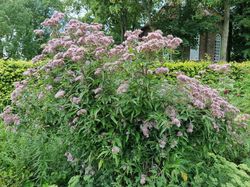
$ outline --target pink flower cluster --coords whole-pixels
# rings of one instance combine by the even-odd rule
[[[165,111],[165,114],[170,117],[171,121],[172,124],[178,126],[176,127],[180,127],[181,126],[181,122],[180,121],[177,117],[177,113],[175,109],[172,107],[167,107]]]
[[[26,87],[28,83],[28,81],[26,80],[22,80],[24,81],[14,83],[15,89],[11,94],[11,99],[12,103],[16,103],[18,99],[18,97],[20,97],[23,91]]]
[[[43,60],[45,56],[44,54],[40,54],[42,55],[38,55],[33,58],[32,57],[32,62],[35,63],[36,63]]]
[[[73,19],[68,22],[68,23],[65,27],[63,32],[59,32],[54,36],[55,38],[51,40],[45,45],[43,46],[43,50],[42,55],[37,55],[39,56],[34,57],[32,61],[35,62],[39,61],[43,59],[48,55],[52,54],[55,58],[47,64],[43,69],[47,71],[63,64],[68,59],[74,62],[82,61],[87,59],[86,55],[93,56],[98,59],[102,59],[105,56],[107,56],[107,52],[110,45],[114,42],[111,36],[105,36],[104,32],[100,31],[102,28],[102,24],[94,24],[96,23],[91,24],[83,23],[77,20]],[[61,13],[57,12],[49,19],[45,20],[42,24],[44,26],[54,27],[54,26],[58,25],[60,20],[65,16]]]
[[[196,79],[188,77],[188,76],[181,74],[177,76],[179,82],[183,83],[185,87],[194,106],[201,109],[207,108],[211,110],[213,116],[219,118],[224,118],[226,113],[236,114],[240,111],[235,107],[233,106],[229,103],[223,98],[219,96],[219,93],[215,90],[207,86],[205,86],[199,83]]]
[[[43,26],[47,26],[52,27],[57,26],[62,19],[64,18],[64,14],[60,12],[55,12],[50,19],[46,19],[42,24]]]
[[[67,152],[64,154],[67,159],[68,162],[74,162],[75,160],[73,156],[70,152]]]
[[[61,59],[55,59],[57,60],[53,60],[49,61],[46,65],[45,64],[43,68],[48,72],[49,71],[52,69],[53,69],[60,66],[64,65],[64,61]]]
[[[80,104],[81,100],[81,98],[77,97],[72,97],[71,100],[72,103],[76,104]]]
[[[250,114],[242,114],[238,115],[235,119],[235,121],[241,122],[245,122],[250,120]]]
[[[175,49],[182,43],[182,40],[180,38],[174,37],[171,35],[167,35],[169,36],[165,37],[161,34],[163,34],[160,30],[156,30],[156,31],[150,33],[146,36],[142,38],[142,40],[137,47],[137,51],[140,52],[155,52],[159,51],[164,48]]]
[[[35,31],[34,29],[34,33],[38,36],[40,36],[44,35],[44,31],[40,29],[36,29]]]
[[[190,123],[187,130],[188,133],[192,133],[193,131],[193,125],[194,124]]]
[[[128,46],[127,46],[123,44],[119,44],[121,45],[116,45],[111,49],[110,50],[108,53],[109,57],[112,57],[110,58],[117,56],[121,56],[126,53],[128,53]]]
[[[164,74],[169,72],[169,69],[165,67],[160,67],[155,69],[155,74]]]
[[[146,138],[149,138],[150,131],[152,128],[156,128],[156,122],[152,121],[143,121],[143,123],[140,127],[141,130],[143,134]]]
[[[126,31],[125,35],[124,35],[126,38],[125,44],[128,45],[134,44],[134,43],[138,42],[140,38],[140,34],[142,33],[142,30],[136,29],[138,30],[130,31]]]
[[[165,149],[166,144],[166,140],[163,140],[163,139],[159,141],[159,147],[163,149],[164,147]]]
[[[113,146],[112,149],[112,153],[114,154],[118,154],[120,152],[120,148],[116,146]]]
[[[48,41],[47,45],[42,46],[44,47],[44,48],[42,52],[44,53],[42,54],[45,54],[54,53],[58,47],[60,47],[62,44],[62,40],[60,40],[56,38],[57,39],[52,39]]]
[[[30,68],[28,69],[24,72],[23,73],[24,76],[30,76],[37,72],[38,71],[34,68]]]
[[[121,84],[120,85],[117,90],[117,94],[121,94],[126,93],[129,87],[128,81],[125,81]]]
[[[146,177],[148,177],[144,174],[142,174],[140,178],[140,184],[143,185],[146,183]]]
[[[60,90],[55,94],[55,98],[60,98],[64,97],[65,93],[65,91],[64,90]]]
[[[87,114],[87,110],[85,109],[81,109],[77,112],[77,116],[81,116]]]
[[[230,70],[230,66],[232,65],[228,64],[220,64],[222,65],[218,64],[212,64],[207,67],[214,71],[222,73],[224,72],[228,72]]]
[[[0,113],[0,118],[2,118],[5,124],[8,125],[14,124],[15,125],[19,125],[20,123],[20,119],[17,114],[13,114],[12,111],[12,110],[8,105],[4,110],[4,111],[1,115]]]
[[[176,49],[182,42],[180,38],[175,38],[171,35],[164,37],[162,32],[158,30],[150,33],[146,36],[141,38],[140,35],[142,32],[141,30],[129,31],[125,32],[126,41],[119,45],[117,45],[110,49],[110,47],[114,42],[113,38],[105,35],[103,31],[101,31],[103,25],[94,23],[92,24],[83,23],[80,21],[73,19],[68,22],[63,31],[53,35],[55,38],[51,40],[45,45],[44,44],[43,54],[38,56],[33,59],[34,62],[44,59],[46,55],[52,54],[55,58],[42,68],[48,72],[54,68],[60,66],[69,61],[77,62],[81,62],[93,57],[98,60],[102,61],[108,57],[110,61],[97,68],[94,75],[99,75],[103,71],[114,71],[118,69],[123,62],[134,60],[137,53],[146,52],[157,52],[164,48]],[[51,18],[44,21],[41,25],[52,27],[59,25],[60,20],[65,16],[62,13],[56,12]],[[156,70],[157,74],[169,72],[167,68],[161,67]]]

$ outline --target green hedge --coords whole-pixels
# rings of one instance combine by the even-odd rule
[[[169,63],[164,63],[165,68],[167,66],[170,71],[169,75],[171,75],[166,78],[175,82],[176,72],[182,72],[191,77],[199,76],[203,83],[210,84],[216,83],[216,82],[220,81],[221,73],[216,72],[208,68],[208,66],[212,63],[207,61],[198,62],[191,61],[187,61],[183,62],[177,62],[173,63],[167,62]],[[229,78],[233,79],[234,80],[239,80],[244,78],[246,74],[250,74],[250,61],[247,61],[243,63],[237,63],[231,62],[231,69],[229,73],[227,74]]]
[[[0,60],[0,111],[8,104],[10,103],[10,94],[14,88],[13,83],[21,80],[25,77],[22,74],[24,71],[33,66],[31,62],[22,61],[18,61],[8,60],[9,61]],[[170,72],[166,78],[171,81],[175,81],[176,76],[176,72],[180,71],[191,77],[200,76],[202,81],[207,84],[212,84],[220,81],[220,73],[215,72],[209,69],[208,67],[211,62],[204,61],[200,62],[188,61],[183,62],[170,62],[164,63],[164,66],[169,68]],[[234,80],[241,80],[246,74],[250,74],[250,61],[242,63],[231,63],[231,72],[227,75]],[[199,73],[203,71],[205,72],[203,74]]]
[[[33,66],[34,65],[30,62],[24,61],[17,61],[11,60],[5,61],[0,59],[0,113],[4,107],[5,106],[10,103],[10,94],[12,91],[14,87],[13,83],[21,80],[24,79],[23,72],[29,68]]]

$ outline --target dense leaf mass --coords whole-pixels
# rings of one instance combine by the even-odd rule
[[[60,27],[63,14],[56,12],[51,19],[44,21],[43,25],[51,27],[53,37],[44,47],[42,59],[46,57],[51,59],[41,67],[26,70],[27,79],[16,84],[16,88],[12,94],[12,106],[8,106],[1,115],[6,124],[8,129],[24,138],[27,143],[25,159],[23,161],[28,168],[29,180],[36,184],[69,184],[76,184],[86,186],[136,186],[141,185],[158,186],[188,184],[195,184],[208,185],[206,180],[192,180],[192,176],[198,175],[193,163],[198,162],[202,159],[209,159],[208,152],[213,152],[224,156],[229,159],[234,159],[244,146],[239,135],[244,129],[242,122],[245,118],[235,122],[234,118],[240,113],[237,109],[231,105],[214,90],[182,74],[177,75],[180,82],[171,84],[163,78],[168,75],[169,70],[161,62],[163,54],[170,53],[180,45],[182,40],[171,35],[163,36],[161,31],[156,31],[140,38],[141,30],[130,31],[125,34],[127,39],[120,46],[113,46],[113,38],[102,33],[100,24],[88,24],[75,20],[70,20],[65,27]],[[248,177],[243,174],[244,181]],[[42,32],[35,31],[40,35]],[[198,100],[202,105],[198,105]]]

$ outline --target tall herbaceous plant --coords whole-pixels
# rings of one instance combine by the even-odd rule
[[[126,40],[119,45],[115,45],[112,37],[105,35],[100,24],[87,24],[74,19],[63,25],[64,14],[56,12],[53,16],[42,23],[43,28],[51,32],[51,39],[44,45],[42,54],[33,59],[34,63],[45,59],[49,61],[43,65],[25,72],[26,79],[15,84],[15,89],[11,95],[12,105],[5,108],[1,116],[7,128],[17,134],[31,129],[33,133],[42,131],[48,134],[42,141],[49,142],[53,138],[54,151],[58,153],[55,161],[49,154],[47,161],[52,167],[44,171],[35,164],[35,159],[29,161],[33,175],[32,180],[38,182],[52,182],[75,180],[83,185],[90,184],[97,186],[151,185],[171,183],[178,184],[188,182],[188,169],[184,167],[196,156],[204,156],[206,151],[225,155],[228,159],[232,158],[234,153],[232,149],[236,150],[243,146],[239,133],[245,129],[245,121],[249,116],[241,115],[239,110],[221,97],[217,91],[180,72],[176,74],[178,82],[170,84],[165,78],[168,74],[168,68],[162,66],[165,53],[171,53],[182,43],[181,39],[169,35],[165,37],[161,31],[157,30],[144,36],[140,30],[127,31],[125,35]],[[48,177],[57,172],[63,172],[63,176],[50,181]],[[38,36],[42,37],[44,30],[35,30]],[[43,154],[48,148],[41,152],[27,152],[27,154]],[[42,174],[47,173],[46,177]]]

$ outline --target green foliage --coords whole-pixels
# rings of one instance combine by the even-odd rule
[[[192,77],[200,75],[200,80],[216,87],[227,88],[217,84],[224,75],[212,71],[208,68],[209,62],[191,62],[165,63],[164,65],[169,68],[170,72],[167,77],[150,75],[148,77],[138,76],[137,71],[143,64],[138,61],[137,63],[126,63],[122,72],[114,73],[104,73],[99,77],[92,75],[101,62],[94,62],[88,66],[78,63],[68,64],[51,72],[49,77],[43,72],[37,77],[29,78],[30,84],[20,100],[22,105],[15,109],[22,118],[22,124],[15,132],[11,132],[12,127],[1,125],[0,134],[0,186],[48,186],[55,184],[59,186],[67,184],[71,187],[86,186],[135,186],[139,185],[142,173],[147,175],[145,186],[189,186],[210,186],[223,185],[244,186],[249,181],[247,165],[236,165],[232,162],[240,163],[247,160],[249,149],[229,137],[224,121],[217,121],[222,127],[219,133],[215,132],[210,123],[215,119],[206,111],[202,111],[192,107],[185,94],[181,93],[176,86],[175,72],[181,71]],[[237,82],[242,83],[244,94],[250,79],[244,79],[245,82],[241,82],[249,70],[249,62],[239,64],[232,64],[232,70],[228,75]],[[177,109],[178,117],[182,123],[182,128],[173,127],[170,120],[165,113],[165,106],[172,106]],[[139,127],[143,120],[150,121],[156,121],[159,127],[151,130],[149,138],[144,137]],[[116,95],[116,90],[124,79],[129,82],[129,91],[121,95]],[[29,63],[10,62],[8,66],[15,70],[20,67],[22,71],[32,65]],[[72,75],[68,74],[68,70],[73,70],[78,75],[83,74],[87,77],[80,82],[74,82]],[[81,108],[87,108],[87,116],[80,117],[76,123],[72,123],[76,113]],[[91,91],[101,84],[104,91],[97,99]],[[60,89],[66,90],[66,96],[60,99],[55,99],[55,94]],[[192,134],[186,133],[186,127],[191,120],[195,127]],[[167,133],[167,142],[165,149],[159,148],[159,141],[163,139]],[[74,96],[81,97],[80,105],[74,104],[69,100]],[[117,155],[111,151],[114,146],[119,147],[120,151]],[[66,152],[71,153],[74,161],[67,161]],[[163,95],[157,91],[164,87],[168,88]],[[175,135],[179,130],[184,134],[181,138]],[[46,90],[47,85],[53,85],[51,92]],[[42,98],[38,99],[40,92],[45,94]],[[60,82],[54,80],[58,77],[62,78]],[[216,156],[209,153],[214,152]],[[169,82],[164,81],[165,77]],[[176,140],[177,145],[173,146]]]
[[[250,26],[250,2],[247,0],[237,0],[236,5],[233,10],[232,15],[233,28],[232,35],[232,60],[241,60],[250,59],[250,36],[249,32]]]
[[[14,150],[14,156],[7,155],[16,159],[24,164],[18,163],[18,167],[26,166],[33,173],[29,179],[36,184],[64,184],[70,181],[68,185],[79,185],[88,186],[134,186],[139,185],[142,174],[147,174],[147,186],[182,185],[198,181],[192,181],[193,175],[189,169],[190,165],[184,166],[191,161],[184,157],[186,152],[202,151],[196,158],[199,161],[211,151],[224,156],[228,159],[233,160],[239,156],[238,152],[241,148],[228,134],[225,122],[216,120],[221,126],[221,133],[216,133],[211,126],[214,119],[209,112],[196,109],[191,106],[185,94],[181,93],[176,86],[169,84],[164,81],[150,77],[138,76],[137,70],[142,66],[141,62],[125,64],[123,73],[103,73],[101,77],[97,78],[93,74],[99,63],[95,62],[89,66],[83,66],[79,63],[68,64],[51,72],[49,77],[41,72],[39,78],[30,78],[30,83],[20,100],[22,104],[16,109],[22,118],[22,124],[15,134],[17,143],[11,146],[19,148]],[[165,106],[174,107],[182,124],[181,129],[171,125],[171,120],[165,115]],[[156,122],[158,127],[151,130],[149,138],[144,137],[140,129],[143,121]],[[129,91],[121,95],[116,95],[116,90],[124,79],[129,82]],[[71,75],[67,74],[67,70],[73,70],[80,76],[82,72],[86,76],[81,83],[73,82]],[[86,108],[88,115],[83,116],[73,123],[77,111],[82,108]],[[55,99],[55,95],[59,88],[66,91],[66,96],[60,99]],[[101,85],[104,91],[96,99],[92,90]],[[194,133],[190,135],[186,133],[186,127],[191,121],[194,125]],[[69,100],[74,96],[81,97],[81,105],[74,104]],[[167,137],[166,147],[162,149],[158,142]],[[49,92],[45,91],[46,85],[53,85],[53,90]],[[70,153],[73,158],[67,162],[65,153]],[[41,99],[37,99],[40,92],[47,93]],[[60,82],[54,82],[54,79],[59,76],[63,77]],[[111,152],[114,147],[119,147],[119,153]],[[184,133],[182,137],[175,136],[178,131]],[[163,88],[163,93],[157,92]],[[25,137],[25,143],[20,140]],[[22,171],[17,167],[16,171]]]
[[[191,184],[193,186],[213,186],[234,187],[242,187],[249,186],[250,182],[250,178],[249,173],[250,173],[250,169],[247,165],[243,164],[238,165],[234,163],[229,161],[222,157],[218,155],[212,154],[214,153],[209,153],[208,155],[208,159],[199,163],[197,166],[194,166],[195,175]]]
[[[12,0],[10,1],[0,0],[0,58],[6,57],[16,59],[30,59],[36,55],[41,51],[40,45],[49,38],[47,34],[44,39],[40,40],[36,40],[34,35],[33,30],[40,27],[40,24],[43,20],[51,15],[55,9],[62,10],[62,3],[58,0]]]
[[[7,60],[9,61],[0,60],[0,112],[6,105],[10,104],[10,95],[14,88],[14,87],[13,83],[24,79],[23,72],[29,68],[30,68],[34,65],[30,62],[24,61],[19,61]]]
[[[169,68],[170,72],[170,76],[166,77],[167,79],[171,81],[175,81],[176,73],[174,72],[182,72],[191,77],[193,77],[197,78],[203,82],[203,83],[211,85],[212,84],[217,84],[221,81],[220,79],[222,74],[211,70],[208,66],[212,63],[207,61],[196,62],[190,61],[185,61],[187,62],[182,62],[164,63],[164,66]],[[247,61],[243,63],[230,63],[231,67],[230,72],[226,74],[227,77],[235,81],[241,81],[248,73],[249,75],[250,67],[250,62],[248,61]]]

